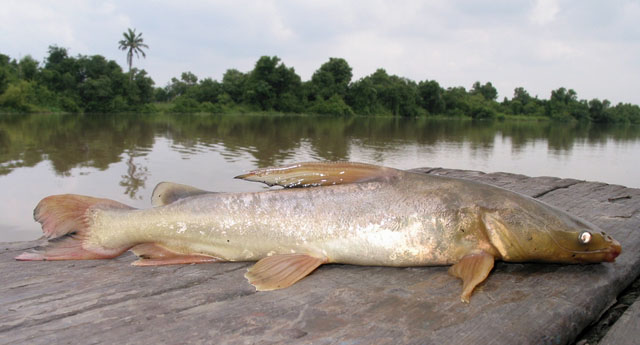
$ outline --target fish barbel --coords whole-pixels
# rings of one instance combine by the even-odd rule
[[[323,264],[332,263],[405,267],[412,266],[453,265],[448,271],[463,281],[462,301],[468,302],[475,287],[487,278],[496,260],[515,262],[594,263],[614,260],[621,252],[620,244],[595,226],[532,198],[500,188],[472,181],[410,172],[367,164],[341,162],[337,163],[304,163],[256,170],[237,178],[285,187],[284,189],[250,193],[214,193],[183,185],[168,183],[159,183],[152,195],[153,209],[137,210],[115,201],[71,194],[51,196],[42,200],[34,211],[34,218],[41,223],[45,236],[52,239],[42,250],[20,254],[16,260],[72,260],[113,258],[130,249],[140,258],[132,264],[142,266],[230,261],[257,261],[244,276],[259,290],[273,290],[290,286]]]

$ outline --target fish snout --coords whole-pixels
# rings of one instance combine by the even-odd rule
[[[614,262],[616,258],[620,255],[622,249],[620,243],[612,238],[612,242],[605,256],[604,261],[610,262]]]

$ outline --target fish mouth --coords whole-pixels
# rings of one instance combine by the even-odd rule
[[[616,258],[620,255],[622,249],[620,243],[614,240],[610,247],[608,249],[607,253],[605,254],[604,261],[610,262],[614,262]]]

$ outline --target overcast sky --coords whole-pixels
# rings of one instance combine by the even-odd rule
[[[532,94],[547,99],[552,90],[561,87],[573,88],[581,99],[595,98],[640,104],[640,0],[576,0],[384,1],[319,0],[315,1],[190,1],[161,0],[155,1],[3,0],[0,9],[0,52],[18,59],[28,54],[42,62],[50,44],[68,48],[71,55],[101,55],[117,61],[126,70],[126,54],[118,49],[118,43],[127,27],[136,28],[149,46],[146,59],[134,59],[134,66],[145,69],[160,87],[187,70],[202,79],[208,77],[219,80],[227,69],[234,68],[244,72],[251,70],[261,55],[277,55],[288,66],[292,66],[303,80],[308,80],[316,69],[331,57],[343,57],[352,66],[355,81],[383,67],[389,73],[415,80],[437,80],[443,87],[464,86],[468,90],[475,81],[492,82],[499,92],[499,96],[512,98],[514,87],[522,86]]]

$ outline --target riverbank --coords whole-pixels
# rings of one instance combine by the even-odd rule
[[[5,308],[0,317],[0,336],[5,342],[40,344],[72,342],[82,338],[84,342],[170,343],[174,342],[231,344],[244,343],[305,343],[324,344],[341,342],[390,344],[409,343],[490,343],[496,344],[543,343],[563,344],[572,343],[615,302],[620,293],[640,275],[640,190],[601,183],[549,177],[529,177],[514,174],[423,168],[421,172],[478,180],[532,196],[594,223],[621,242],[623,251],[615,263],[591,265],[515,264],[498,263],[488,280],[479,287],[469,305],[459,302],[459,281],[448,275],[446,267],[399,268],[324,265],[311,276],[284,290],[256,293],[242,276],[251,263],[228,263],[140,268],[128,265],[133,259],[130,254],[113,260],[61,262],[16,262],[11,258],[38,242],[2,243],[0,255],[0,272],[5,283],[0,288],[0,304]],[[634,303],[629,312],[637,310]]]
[[[130,111],[116,112],[113,115],[140,114],[177,115],[183,114],[205,116],[215,116],[219,115],[226,116],[241,115],[264,116],[340,116],[342,114],[322,113],[296,113],[276,111],[266,111],[254,109],[241,105],[236,105],[228,107],[215,107],[206,109],[196,108],[175,108],[175,104],[170,102],[155,102],[147,105],[134,112]],[[576,119],[554,119],[543,116],[536,116],[501,114],[491,119],[481,119],[478,121],[520,121],[543,122],[557,122],[563,124],[569,122],[577,123]],[[21,115],[84,115],[80,113],[67,112],[60,109],[52,109],[40,108],[29,112],[19,111],[0,110],[0,116],[7,115]],[[419,119],[452,120],[472,121],[477,120],[470,116],[462,115],[456,116],[436,114],[424,114],[413,118]],[[372,117],[401,117],[388,114],[380,114],[366,115],[352,114],[347,117],[359,117],[363,118]],[[601,124],[595,123],[594,125],[601,125],[606,126],[610,124]],[[96,114],[86,114],[89,115],[98,115]]]

